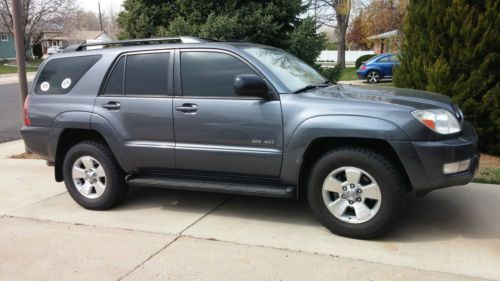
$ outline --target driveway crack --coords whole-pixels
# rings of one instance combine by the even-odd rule
[[[224,200],[209,211],[183,229],[179,234],[177,234],[175,238],[171,241],[152,254],[142,262],[134,267],[134,268],[118,279],[118,281],[120,281],[126,278],[136,270],[141,267],[150,260],[161,252],[165,250],[183,236],[183,233],[203,219],[224,205],[236,196],[234,195],[230,195]]]

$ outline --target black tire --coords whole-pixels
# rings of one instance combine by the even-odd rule
[[[406,195],[405,180],[395,165],[382,155],[368,149],[355,147],[346,147],[333,150],[327,153],[316,162],[309,177],[307,191],[308,203],[313,213],[319,221],[333,233],[343,236],[360,239],[370,239],[378,237],[387,232],[393,224],[397,221],[398,217],[403,211],[405,205]],[[347,222],[338,218],[329,211],[323,198],[323,183],[329,174],[336,169],[347,166],[359,168],[369,173],[375,180],[379,184],[381,199],[378,211],[372,218],[365,222],[357,223],[353,223]]]
[[[124,200],[128,192],[128,186],[125,181],[125,175],[108,146],[100,141],[88,140],[79,143],[75,145],[66,153],[63,164],[63,174],[66,187],[71,196],[78,204],[87,209],[94,210],[103,210],[111,208],[115,206],[119,203]],[[72,178],[72,171],[73,165],[81,156],[89,156],[97,160],[103,166],[106,176],[106,183],[104,191],[98,198],[88,198],[79,192]]]
[[[376,70],[371,70],[366,74],[366,78],[367,82],[371,84],[375,84],[379,82],[380,81],[382,77],[380,72]],[[374,79],[373,81],[372,76],[372,74]]]

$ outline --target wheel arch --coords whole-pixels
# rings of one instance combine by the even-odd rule
[[[407,172],[398,155],[390,143],[385,140],[368,138],[348,138],[340,137],[342,138],[330,137],[322,137],[313,140],[307,148],[303,156],[303,160],[300,166],[298,179],[299,193],[302,194],[305,189],[309,175],[316,161],[329,151],[335,148],[346,147],[353,147],[366,149],[381,154],[393,163],[394,163],[396,167],[404,178],[408,192],[413,191]]]
[[[87,140],[96,140],[103,143],[109,147],[113,153],[122,169],[128,168],[127,164],[128,164],[127,160],[118,155],[123,155],[123,153],[119,153],[109,142],[99,131],[92,129],[70,128],[65,128],[61,133],[58,139],[56,151],[55,156],[54,166],[55,170],[55,178],[57,182],[63,181],[63,164],[64,158],[69,149],[78,143]]]
[[[371,117],[363,116],[341,115],[326,115],[311,118],[305,121],[297,127],[289,138],[284,150],[283,163],[280,177],[282,182],[296,186],[300,191],[303,182],[305,167],[310,166],[311,162],[306,162],[316,158],[318,153],[322,153],[340,146],[361,146],[375,151],[380,150],[387,153],[393,159],[397,160],[397,164],[403,169],[405,176],[407,174],[396,152],[392,146],[390,141],[409,141],[408,135],[400,128],[395,124],[387,120]]]

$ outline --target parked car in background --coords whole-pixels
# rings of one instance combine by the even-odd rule
[[[399,59],[397,54],[392,54],[386,53],[374,57],[367,61],[363,63],[357,71],[357,74],[360,79],[366,79],[368,83],[378,83],[382,79],[392,79],[393,71],[393,67],[399,63]]]
[[[47,49],[47,54],[50,55],[61,52],[64,48],[63,46],[52,46]]]

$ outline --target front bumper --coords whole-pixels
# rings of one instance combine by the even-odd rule
[[[391,144],[399,156],[414,190],[418,192],[423,193],[436,189],[460,185],[464,185],[472,181],[477,171],[479,165],[478,138],[475,131],[470,123],[465,122],[461,135],[456,138],[438,141],[391,142]],[[444,164],[461,161],[471,159],[469,167],[465,171],[453,174],[444,174],[443,169]]]

